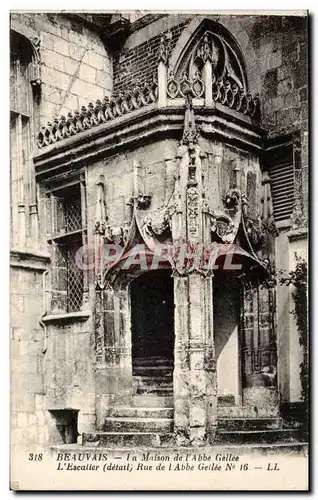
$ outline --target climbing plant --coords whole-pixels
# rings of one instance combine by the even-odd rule
[[[286,275],[281,275],[280,280],[280,284],[293,285],[294,289],[292,292],[292,296],[294,300],[295,306],[291,313],[294,315],[299,335],[299,343],[303,349],[303,359],[300,365],[300,371],[302,394],[302,399],[306,404],[308,400],[308,323],[307,294],[307,280],[308,270],[306,261],[295,253],[296,264],[295,269],[291,271]]]

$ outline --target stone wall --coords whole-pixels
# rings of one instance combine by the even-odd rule
[[[51,376],[52,359],[62,361],[73,340],[73,333],[70,339],[68,333],[51,327],[46,330],[39,324],[45,309],[43,298],[42,277],[45,268],[35,271],[29,265],[12,269],[11,280],[11,408],[12,412],[11,427],[12,446],[23,445],[32,447],[50,442],[62,442],[62,437],[57,428],[58,419],[48,409],[62,409],[67,406],[76,408],[81,406],[76,396],[83,397],[89,406],[88,397],[81,395],[87,386],[85,377],[81,378],[82,370],[90,372],[83,364],[83,360],[91,359],[84,347],[89,348],[89,335],[83,336],[81,331],[74,341],[77,352],[72,357],[74,365],[54,365],[55,376],[62,375],[61,366],[70,366],[71,376],[74,372],[73,399],[55,401],[52,397],[47,400],[47,386],[53,390],[54,382]],[[41,75],[42,83],[38,118],[41,125],[62,114],[66,114],[105,96],[110,95],[112,88],[112,62],[98,34],[69,18],[60,14],[20,13],[11,13],[11,29],[27,37],[32,43],[37,37],[40,41]],[[79,429],[85,429],[85,416],[78,414]],[[50,330],[50,338],[46,344],[45,335]],[[34,241],[29,250],[36,251]],[[30,259],[36,262],[36,258],[30,254]],[[74,388],[77,380],[79,388]],[[64,374],[69,377],[70,373]]]
[[[129,38],[121,52],[114,55],[114,91],[117,92],[127,87],[132,86],[138,81],[142,82],[151,81],[153,77],[157,78],[158,51],[160,43],[161,37],[164,36],[168,39],[169,56],[176,44],[182,31],[188,22],[183,20],[181,15],[178,24],[170,29],[165,29],[163,24],[163,30],[155,36],[152,35],[152,31],[153,25],[151,24],[142,30],[147,33],[140,36],[137,31],[133,36],[135,40],[132,44]],[[145,38],[145,41],[139,42]]]
[[[306,17],[287,16],[283,17],[268,16],[255,21],[250,32],[250,39],[257,56],[258,63],[255,67],[255,73],[260,79],[260,86],[257,90],[260,94],[262,125],[269,131],[269,136],[273,137],[301,130],[301,159],[304,212],[308,211],[308,64],[308,21]]]
[[[302,348],[299,344],[299,336],[295,319],[291,312],[295,307],[292,295],[292,288],[285,285],[279,285],[277,291],[277,326],[279,334],[278,339],[278,381],[280,394],[283,402],[297,402],[301,401],[300,363],[302,360]],[[308,244],[306,231],[295,231],[291,232],[284,232],[276,239],[277,259],[276,265],[278,269],[283,269],[288,272],[295,269],[295,253],[301,257],[308,261]]]
[[[142,191],[144,186],[145,191],[152,193],[152,199],[150,210],[158,209],[171,196],[174,184],[175,157],[179,141],[167,140],[154,143],[128,151],[122,154],[110,157],[90,167],[87,173],[87,193],[89,236],[92,237],[93,224],[95,220],[96,200],[96,185],[101,174],[105,176],[105,194],[110,226],[122,225],[124,221],[129,219],[129,208],[126,204],[133,195],[133,184],[134,180],[133,173],[134,163],[136,162],[140,165],[139,172],[139,186]]]
[[[23,269],[16,267],[11,270],[10,280],[11,284],[11,309],[10,313],[11,321],[11,339],[10,344],[11,366],[11,441],[13,446],[21,444],[28,445],[44,444],[48,438],[46,425],[44,368],[46,347],[44,330],[39,323],[44,310],[42,295],[42,272]]]
[[[46,382],[46,408],[55,415],[57,423],[64,417],[66,409],[79,412],[77,426],[80,433],[84,431],[91,431],[95,420],[95,395],[93,374],[94,359],[94,339],[92,335],[92,327],[90,319],[86,318],[82,322],[62,320],[58,323],[52,323],[47,326],[48,335],[50,340],[45,358],[46,364],[45,378]],[[54,437],[54,426],[52,426],[50,438]]]
[[[40,121],[42,125],[56,117],[78,109],[82,106],[103,98],[110,95],[112,90],[112,60],[98,34],[78,23],[60,14],[11,13],[11,27],[28,38],[39,37],[42,64],[41,71],[41,76],[43,83],[41,87]]]

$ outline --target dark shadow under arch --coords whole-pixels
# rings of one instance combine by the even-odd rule
[[[130,285],[131,309],[132,347],[132,357],[133,371],[135,366],[141,359],[146,364],[156,363],[156,359],[161,359],[172,363],[174,356],[174,303],[173,280],[171,276],[171,270],[157,270],[145,273],[133,280]]]

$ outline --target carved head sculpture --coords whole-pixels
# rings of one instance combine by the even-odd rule
[[[137,203],[137,208],[143,210],[149,208],[151,201],[152,197],[152,193],[146,194],[139,193],[136,199]]]
[[[239,206],[241,195],[240,197],[240,193],[239,189],[235,188],[231,188],[225,195],[223,198],[223,202],[225,207],[229,210],[237,210]]]
[[[105,234],[105,222],[103,221],[96,221],[95,224],[94,234],[101,234],[101,235]]]
[[[118,226],[116,227],[111,228],[111,238],[114,244],[118,245],[122,245],[123,243],[123,231],[122,227]]]
[[[113,227],[107,226],[106,228],[106,232],[105,237],[107,242],[122,246],[124,243],[124,232],[122,227],[120,226]]]

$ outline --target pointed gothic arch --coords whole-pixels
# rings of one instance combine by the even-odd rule
[[[36,242],[38,237],[38,223],[37,200],[34,167],[32,157],[35,144],[35,131],[39,129],[41,89],[39,46],[40,40],[37,36],[33,42],[19,31],[12,29],[10,33],[10,153],[12,186],[11,209],[12,229],[12,244],[17,247],[25,247],[27,242]],[[13,188],[14,182],[19,188]]]
[[[41,82],[40,70],[41,66],[40,45],[40,37],[36,35],[28,37],[23,33],[15,29],[10,29],[10,46],[11,60],[19,59],[24,65],[28,67],[28,79],[33,88],[40,88]]]
[[[206,58],[210,58],[216,79],[221,78],[227,79],[238,85],[245,93],[248,89],[248,81],[244,56],[242,51],[238,43],[231,33],[221,24],[211,19],[198,16],[190,22],[189,26],[186,27],[180,36],[175,48],[171,55],[169,63],[174,75],[178,77],[186,72],[188,77],[194,77],[196,71],[201,72]]]

